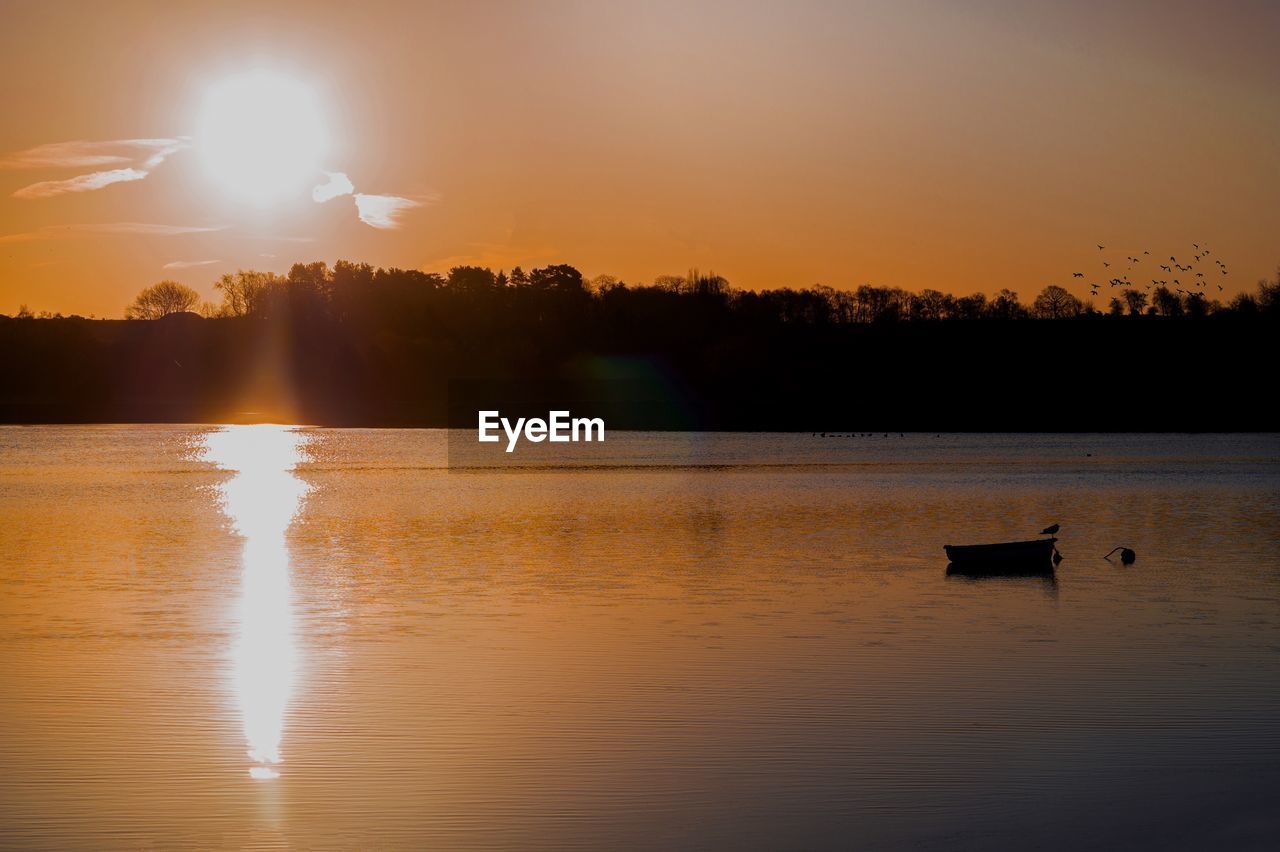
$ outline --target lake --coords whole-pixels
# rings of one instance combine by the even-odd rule
[[[1273,849],[1280,838],[1280,435],[868,435],[610,433],[604,445],[569,450],[540,444],[498,466],[452,468],[448,434],[435,430],[294,429],[268,426],[0,426],[0,847],[26,849],[843,849]],[[948,578],[942,545],[1030,538],[1055,521],[1064,560],[1051,578]],[[1138,552],[1133,566],[1102,559],[1120,544]]]

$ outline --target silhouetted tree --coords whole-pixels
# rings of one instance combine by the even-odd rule
[[[1140,316],[1147,306],[1148,297],[1145,293],[1134,289],[1126,289],[1122,293],[1126,305],[1131,316]]]
[[[597,294],[622,286],[620,280],[615,276],[607,274],[601,274],[590,280],[590,289]]]
[[[585,288],[581,272],[566,263],[533,269],[529,274],[529,287],[534,290],[543,291],[576,292],[584,292]]]
[[[1258,301],[1253,294],[1242,293],[1234,297],[1230,304],[1230,309],[1232,312],[1242,316],[1253,316],[1259,313]]]
[[[447,279],[448,286],[457,292],[478,293],[494,290],[497,285],[496,277],[491,269],[473,266],[459,266],[450,269]]]
[[[915,320],[938,320],[950,318],[954,311],[955,302],[953,297],[935,289],[923,289],[911,302],[911,318]]]
[[[331,315],[340,322],[363,313],[373,294],[374,281],[376,272],[369,263],[354,263],[343,260],[337,260],[329,276],[330,306]]]
[[[291,291],[300,295],[304,293],[318,297],[326,297],[330,294],[331,274],[326,263],[318,261],[306,264],[296,263],[291,266],[287,278],[288,285]]]
[[[1186,296],[1183,302],[1183,308],[1187,316],[1195,318],[1201,318],[1207,315],[1209,311],[1209,304],[1204,295],[1198,292],[1192,292]]]
[[[138,319],[151,320],[175,313],[189,311],[196,306],[200,298],[196,291],[176,281],[164,280],[142,290],[125,312],[126,319]]]
[[[978,320],[983,318],[988,310],[987,297],[980,292],[969,296],[961,297],[956,300],[955,314],[957,318],[967,320]]]
[[[237,272],[224,274],[214,283],[214,288],[222,293],[222,304],[217,313],[226,316],[245,316],[261,314],[265,309],[270,290],[281,285],[282,279],[272,273],[249,270],[237,270]]]
[[[1035,315],[1044,318],[1055,319],[1079,316],[1083,309],[1083,305],[1080,300],[1059,285],[1048,285],[1036,298],[1033,304],[1033,311]]]
[[[861,322],[883,322],[896,320],[906,315],[909,308],[909,294],[896,288],[879,287],[862,284],[855,292],[856,312]]]
[[[1259,309],[1262,313],[1273,316],[1280,314],[1280,268],[1278,268],[1275,279],[1271,281],[1262,280],[1258,281],[1258,293],[1256,299]]]
[[[1026,309],[1020,304],[1018,294],[1006,288],[999,291],[991,301],[989,315],[993,318],[1007,320],[1024,318],[1027,314]]]
[[[1159,315],[1167,317],[1176,317],[1183,315],[1183,305],[1180,297],[1164,285],[1155,288],[1152,294],[1152,306]]]

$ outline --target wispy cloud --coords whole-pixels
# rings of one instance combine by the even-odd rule
[[[112,165],[121,165],[125,167],[98,171],[61,180],[42,181],[21,188],[12,193],[14,198],[31,199],[47,198],[67,193],[92,191],[117,183],[142,180],[171,155],[190,146],[190,139],[186,137],[155,139],[135,139],[99,142],[79,141],[47,144],[0,157],[0,169],[73,168]]]
[[[191,141],[189,137],[182,137],[177,139],[163,140],[166,144],[154,147],[151,154],[144,161],[144,166],[148,169],[153,169],[161,164],[171,155],[191,146]]]
[[[171,236],[189,234],[214,232],[226,230],[226,226],[187,226],[163,224],[128,222],[106,223],[62,226],[90,233],[146,235],[161,236]]]
[[[399,225],[399,218],[406,211],[423,205],[421,201],[390,195],[375,195],[356,193],[354,197],[360,220],[377,229],[397,229]]]
[[[313,200],[318,203],[323,203],[337,197],[348,195],[354,193],[354,186],[346,174],[341,172],[324,172],[328,179],[326,183],[313,187]]]
[[[173,236],[224,231],[226,226],[185,226],[149,223],[127,222],[46,226],[33,231],[0,236],[0,243],[11,243],[68,238],[86,234],[160,236]]]
[[[220,263],[221,261],[217,259],[209,259],[211,260],[176,261],[172,261],[163,265],[162,269],[186,269],[200,267]]]
[[[13,197],[26,199],[45,198],[63,194],[96,190],[115,183],[140,180],[148,176],[149,172],[133,168],[125,168],[95,172],[77,176],[70,179],[38,182],[19,189],[12,193]]]
[[[79,140],[46,144],[0,156],[0,169],[73,168],[86,168],[146,161],[158,156],[163,158],[190,145],[189,137],[132,139],[108,141],[93,141]]]

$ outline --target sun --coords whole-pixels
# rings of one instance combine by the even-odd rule
[[[296,79],[270,71],[252,71],[223,79],[208,89],[201,106],[195,143],[210,178],[234,198],[262,206],[290,198],[309,188],[319,175],[329,148],[329,137],[320,103],[314,89]]]

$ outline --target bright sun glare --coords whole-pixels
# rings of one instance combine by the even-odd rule
[[[227,78],[209,88],[202,105],[196,142],[209,176],[232,196],[262,206],[302,191],[318,178],[328,150],[328,135],[317,95],[309,86],[295,79],[265,71],[255,71]]]

